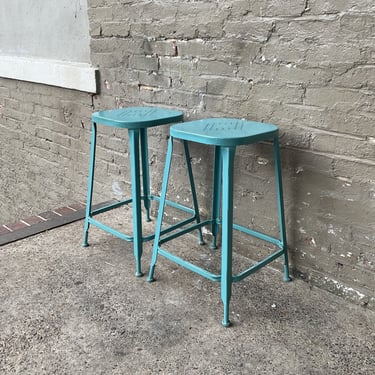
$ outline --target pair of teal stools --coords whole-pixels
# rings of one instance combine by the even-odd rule
[[[90,223],[124,240],[133,242],[134,253],[136,264],[136,276],[142,276],[141,259],[144,242],[153,240],[153,249],[148,281],[153,281],[155,266],[159,255],[164,257],[204,277],[221,283],[221,296],[224,308],[223,326],[230,326],[229,305],[233,283],[242,280],[282,255],[284,262],[284,281],[290,281],[288,262],[282,186],[281,168],[278,135],[278,129],[275,125],[229,118],[211,118],[183,123],[183,112],[155,107],[131,107],[122,109],[97,112],[92,115],[92,133],[87,201],[83,245],[88,247],[88,232]],[[234,223],[233,215],[234,160],[237,146],[251,144],[269,140],[273,141],[279,229],[279,239]],[[97,124],[128,129],[130,148],[132,192],[130,198],[110,204],[97,210],[92,210]],[[167,242],[198,229],[199,242],[203,245],[202,226],[209,226],[212,234],[212,248],[216,248],[216,239],[221,226],[221,274],[214,274],[185,260],[162,247]],[[210,218],[202,221],[200,217],[188,142],[194,142],[214,147],[213,187],[212,196],[212,212]],[[170,134],[160,197],[150,194],[147,136],[147,128],[171,123]],[[276,245],[278,250],[237,275],[232,274],[232,252],[233,228],[246,234]],[[183,144],[193,204],[192,208],[166,199],[173,152],[174,140],[180,140]],[[94,219],[95,215],[128,203],[132,203],[133,235],[128,235],[120,232]],[[150,220],[150,203],[153,199],[159,201],[159,207],[155,231],[152,235],[144,236],[142,230],[142,200],[146,211],[146,221]],[[163,229],[163,215],[166,204],[189,213],[189,217]]]

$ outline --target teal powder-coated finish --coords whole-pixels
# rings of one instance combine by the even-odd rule
[[[153,281],[158,254],[204,277],[221,283],[221,297],[224,307],[224,313],[222,323],[225,327],[230,325],[229,312],[229,305],[232,292],[232,283],[240,281],[252,274],[279,257],[283,257],[284,263],[284,281],[290,281],[285,224],[280,155],[278,136],[278,129],[275,125],[230,118],[211,118],[177,124],[171,127],[161,194],[148,281]],[[214,155],[212,209],[211,219],[201,222],[198,215],[197,223],[176,232],[166,234],[162,229],[162,222],[166,199],[173,149],[173,142],[178,139],[184,142],[186,152],[188,152],[188,141],[215,146]],[[263,233],[233,223],[233,213],[234,163],[236,147],[240,145],[252,144],[261,141],[272,141],[274,153],[277,200],[277,211],[279,227],[279,238],[275,238]],[[183,259],[164,249],[162,245],[173,239],[206,225],[211,225],[212,238],[211,247],[216,248],[216,239],[220,226],[222,235],[221,264],[221,274],[214,274]],[[232,275],[232,250],[233,230],[238,230],[246,234],[276,245],[278,250],[237,275]],[[197,200],[193,203],[197,214],[199,210]],[[190,158],[186,157],[187,165],[191,173]],[[191,174],[191,183],[193,189],[193,178]],[[203,243],[201,236],[199,241]],[[220,207],[222,214],[220,218]]]
[[[135,130],[143,128],[147,128],[162,125],[179,122],[183,120],[183,113],[177,110],[173,110],[157,107],[130,107],[126,108],[116,109],[96,112],[92,114],[92,121],[104,125]]]
[[[150,204],[151,200],[159,201],[159,197],[150,194],[150,189],[148,159],[147,128],[183,121],[183,113],[179,111],[156,107],[130,107],[126,108],[96,112],[92,114],[92,128],[90,154],[90,160],[86,211],[84,228],[83,247],[88,246],[88,235],[90,224],[95,226],[126,241],[133,242],[134,255],[136,263],[136,276],[142,276],[141,265],[141,258],[143,250],[143,243],[154,239],[154,234],[143,236],[142,229],[142,200],[146,213],[146,220],[150,221]],[[132,185],[130,198],[110,204],[97,210],[92,210],[92,203],[95,167],[95,161],[97,130],[97,124],[127,129],[129,137],[130,147],[131,177]],[[132,202],[133,230],[133,235],[128,235],[106,225],[95,219],[94,216]],[[192,209],[174,202],[164,201],[169,205],[182,210],[193,216],[165,229],[162,233],[167,233],[194,221],[200,222],[197,206]],[[196,203],[196,194],[191,172],[189,172],[191,188],[193,192],[193,199]],[[190,158],[187,148],[185,154],[186,158]],[[202,235],[200,230],[199,235],[201,241]]]
[[[236,146],[250,144],[266,139],[271,139],[272,136],[278,133],[278,129],[275,125],[250,121],[238,119],[218,118],[212,118],[182,123],[177,125],[170,129],[170,135],[177,138],[204,144],[208,145],[223,146]]]

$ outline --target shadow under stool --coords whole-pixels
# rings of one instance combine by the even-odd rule
[[[153,249],[148,281],[154,281],[154,271],[158,256],[160,255],[212,281],[217,281],[221,283],[221,297],[224,307],[224,316],[222,322],[224,326],[230,326],[229,313],[229,306],[232,290],[232,283],[242,280],[279,257],[283,257],[284,263],[284,281],[290,281],[288,261],[282,186],[281,166],[278,136],[278,129],[275,125],[230,118],[211,118],[177,124],[171,126],[158,215],[157,219]],[[188,141],[214,147],[214,164],[212,202],[212,216],[207,220],[197,222],[175,232],[163,235],[162,224],[173,151],[173,144],[175,140],[181,140],[188,149]],[[279,228],[279,238],[275,238],[265,234],[234,223],[233,214],[234,159],[237,146],[253,144],[262,141],[272,141],[275,161],[275,175],[277,198],[277,212]],[[197,229],[201,229],[204,226],[209,226],[212,233],[212,240],[211,247],[216,249],[216,240],[220,226],[222,235],[221,254],[221,274],[215,274],[185,260],[162,247],[169,241]],[[275,245],[279,249],[235,276],[232,272],[232,252],[233,230],[237,230],[246,234]],[[187,159],[187,165],[190,170],[190,159]],[[198,210],[198,204],[194,205]]]
[[[159,197],[150,194],[150,188],[148,158],[147,128],[179,122],[183,120],[183,112],[156,107],[129,107],[125,108],[96,112],[92,114],[92,128],[90,154],[90,160],[86,209],[84,229],[84,236],[82,246],[88,246],[88,232],[91,224],[105,231],[126,241],[133,242],[133,246],[136,265],[136,276],[142,276],[141,265],[141,258],[143,250],[143,243],[154,239],[154,234],[144,236],[142,230],[142,213],[141,202],[143,201],[147,221],[150,221],[150,204],[151,200],[159,201]],[[131,197],[117,202],[111,203],[95,210],[92,209],[97,131],[97,124],[118,128],[127,129],[130,143]],[[95,215],[114,209],[131,203],[132,207],[133,235],[128,235],[108,226],[94,218]],[[193,216],[165,229],[165,233],[194,221],[200,222],[197,208],[192,209],[174,202],[166,201],[168,205],[187,212]],[[191,188],[195,196],[195,188],[191,179]],[[185,158],[191,158],[187,153]]]

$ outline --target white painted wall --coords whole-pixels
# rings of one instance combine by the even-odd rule
[[[85,91],[93,93],[97,92],[96,73],[97,69],[90,65],[90,47],[89,24],[87,10],[87,0],[0,0],[0,77],[22,80]]]
[[[87,9],[87,0],[0,0],[0,54],[51,59],[78,62],[90,62],[89,35],[89,27]]]

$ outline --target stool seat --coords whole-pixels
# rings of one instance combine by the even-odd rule
[[[135,129],[145,128],[172,123],[180,122],[183,118],[183,113],[179,111],[175,110],[166,109],[158,107],[129,107],[127,108],[123,108],[96,112],[92,114],[92,121],[104,125],[122,128]]]
[[[232,283],[240,281],[262,268],[279,257],[284,257],[284,281],[290,281],[286,237],[281,174],[281,167],[277,126],[270,124],[230,118],[209,118],[173,125],[170,129],[170,136],[169,140],[157,221],[148,281],[153,281],[156,262],[159,255],[207,279],[221,283],[221,298],[224,306],[223,325],[228,327],[231,323],[229,317],[229,304],[232,292]],[[177,232],[164,234],[162,230],[162,225],[173,152],[173,140],[181,140],[188,151],[188,141],[214,146],[212,201],[211,218],[202,221],[198,220],[196,224],[181,229]],[[251,144],[266,140],[272,141],[275,161],[275,178],[277,201],[277,213],[279,228],[279,232],[277,237],[272,236],[233,222],[234,200],[234,184],[235,154],[237,146]],[[193,263],[178,256],[171,250],[163,245],[172,240],[204,226],[211,227],[211,249],[217,249],[217,237],[221,226],[221,269],[219,274],[213,273]],[[232,271],[232,255],[233,229],[276,246],[277,250],[236,275]],[[188,173],[192,176],[190,158],[186,158]],[[194,202],[194,209],[199,212],[198,202]]]
[[[250,121],[241,119],[223,118],[212,118],[182,123],[174,125],[170,130],[170,135],[177,138],[209,145],[228,146],[233,146],[250,144],[269,139],[279,131],[275,125]]]

